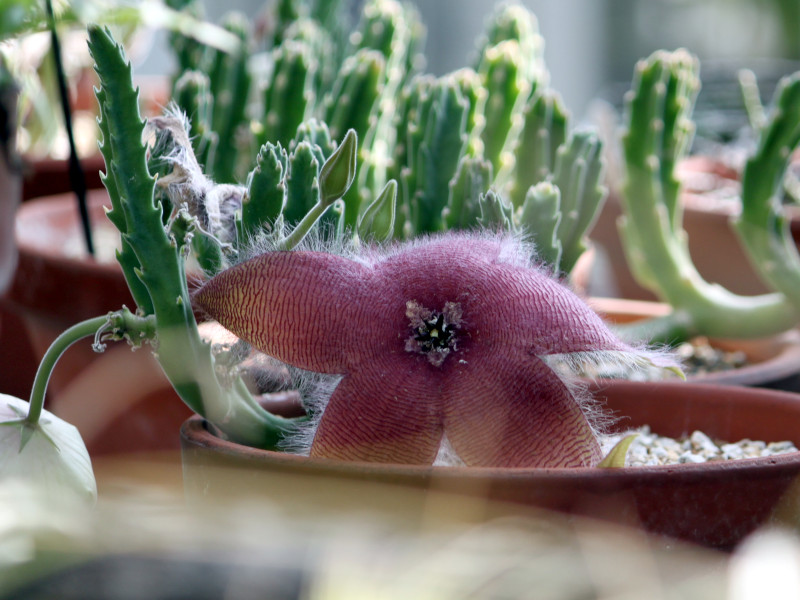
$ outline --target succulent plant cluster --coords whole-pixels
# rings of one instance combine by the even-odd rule
[[[106,29],[89,27],[90,48],[100,80],[101,148],[108,169],[104,180],[113,204],[108,216],[122,235],[119,260],[137,303],[137,311],[122,310],[82,327],[95,328],[98,347],[107,339],[156,344],[158,360],[181,398],[224,436],[254,447],[275,448],[305,429],[313,431],[312,455],[362,460],[430,462],[448,446],[467,464],[505,466],[595,465],[601,458],[590,403],[564,373],[580,359],[677,368],[671,358],[619,342],[597,315],[553,276],[569,272],[583,249],[584,237],[604,197],[600,143],[592,132],[571,132],[558,94],[549,89],[534,17],[517,4],[501,5],[485,29],[475,65],[438,78],[420,73],[422,28],[415,11],[392,0],[372,0],[365,5],[359,26],[346,42],[336,45],[330,3],[277,3],[266,77],[259,74],[246,21],[233,18],[226,25],[242,39],[240,50],[224,54],[175,36],[182,73],[175,80],[175,105],[162,117],[142,121],[125,54]],[[264,411],[239,375],[250,345],[295,367],[335,377],[331,400],[309,405],[309,417],[289,420]],[[194,310],[202,308],[243,339],[244,348],[207,344],[199,334]],[[186,273],[188,256],[195,256],[210,280],[190,294]],[[300,245],[313,231],[317,251]],[[268,251],[251,259],[253,246]]]
[[[623,147],[626,175],[621,197],[624,214],[620,230],[629,265],[638,282],[673,307],[672,315],[644,324],[646,338],[673,342],[699,335],[734,338],[774,335],[794,327],[800,318],[800,256],[792,239],[782,200],[784,175],[800,138],[800,73],[787,76],[780,81],[769,109],[758,124],[758,146],[748,158],[742,176],[741,209],[733,225],[752,265],[773,292],[755,296],[740,296],[719,285],[704,281],[692,262],[682,224],[681,186],[675,168],[689,151],[694,130],[691,115],[700,84],[698,59],[684,49],[672,52],[658,51],[637,64],[632,88],[628,96]]]
[[[549,88],[541,38],[534,16],[518,4],[499,5],[479,41],[474,65],[440,77],[423,73],[421,48],[425,32],[415,8],[391,0],[371,0],[364,6],[359,24],[347,38],[341,2],[279,2],[271,19],[275,26],[269,40],[258,40],[247,19],[232,14],[224,25],[241,39],[241,52],[229,54],[201,46],[187,38],[174,37],[181,72],[175,80],[173,96],[178,108],[187,115],[194,153],[206,176],[219,184],[244,182],[241,232],[250,235],[279,224],[292,228],[317,204],[320,170],[349,130],[357,136],[356,179],[343,198],[337,200],[317,224],[335,235],[368,240],[408,239],[427,233],[483,227],[523,232],[535,241],[539,258],[549,263],[556,272],[568,273],[584,249],[584,238],[605,196],[599,138],[593,132],[569,130],[567,114],[557,93]],[[262,62],[251,56],[260,43]]]

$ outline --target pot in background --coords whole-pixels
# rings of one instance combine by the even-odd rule
[[[800,331],[793,329],[777,335],[763,338],[738,340],[728,339],[713,339],[707,340],[712,347],[728,352],[741,352],[746,356],[747,364],[733,369],[687,375],[687,381],[695,383],[704,383],[753,386],[796,392],[800,391]],[[608,321],[621,324],[649,318],[669,315],[670,306],[664,303],[650,301],[592,297],[588,301],[591,306]]]

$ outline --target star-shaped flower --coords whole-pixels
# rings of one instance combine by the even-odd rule
[[[633,363],[649,362],[668,368],[677,368],[668,356],[634,348],[620,341],[578,296],[528,261],[529,249],[512,239],[475,234],[449,234],[394,247],[388,253],[350,258],[331,253],[306,251],[268,252],[221,272],[204,284],[194,295],[195,303],[219,323],[266,354],[305,370],[342,376],[323,411],[310,448],[311,456],[380,462],[432,464],[445,438],[466,465],[509,467],[555,467],[595,465],[601,457],[591,418],[575,388],[548,365],[549,356],[577,354],[599,360],[613,355]]]

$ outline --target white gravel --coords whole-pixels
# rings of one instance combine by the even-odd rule
[[[745,439],[732,443],[712,439],[702,431],[695,431],[687,437],[676,439],[660,436],[651,432],[648,426],[608,436],[602,440],[604,455],[624,437],[633,434],[637,434],[626,454],[626,466],[643,466],[709,462],[771,456],[798,451],[797,447],[791,442],[787,441],[768,442]]]

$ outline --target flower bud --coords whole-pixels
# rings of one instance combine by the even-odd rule
[[[351,129],[347,133],[343,141],[322,167],[319,177],[320,196],[324,205],[328,206],[343,196],[347,191],[355,178],[357,163],[357,134]]]
[[[57,498],[66,495],[86,501],[93,504],[97,497],[97,489],[89,455],[81,436],[76,428],[44,409],[37,424],[33,425],[24,421],[28,411],[28,403],[10,395],[0,394],[0,481],[3,485],[17,481],[40,488],[47,495]]]

